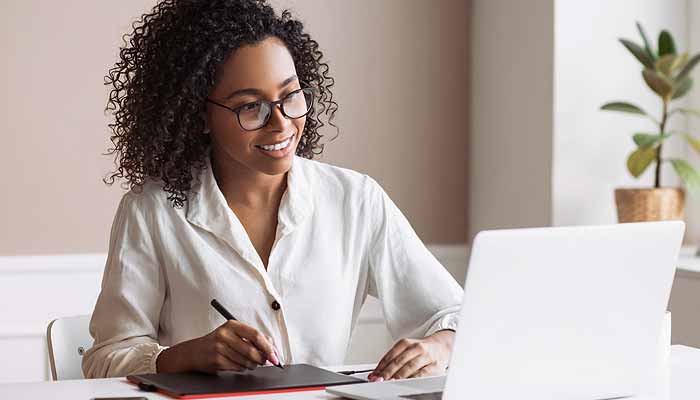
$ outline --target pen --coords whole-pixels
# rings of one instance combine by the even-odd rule
[[[238,321],[224,306],[215,299],[212,299],[211,303],[212,307],[216,309],[225,319],[229,320]],[[279,368],[284,369],[284,368],[279,361],[278,362],[275,366]]]
[[[369,369],[367,370],[351,370],[341,371],[337,371],[338,374],[349,375],[351,375],[363,373],[370,372],[374,371],[374,369]]]

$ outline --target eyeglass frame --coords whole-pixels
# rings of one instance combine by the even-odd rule
[[[313,87],[303,87],[295,90],[289,93],[282,98],[274,101],[269,101],[264,99],[260,99],[254,102],[246,103],[236,107],[230,107],[213,100],[206,98],[205,101],[226,109],[236,114],[239,125],[243,130],[251,132],[261,129],[267,125],[272,117],[273,110],[275,107],[279,108],[285,118],[292,119],[299,119],[309,114],[313,108],[315,103],[314,98],[315,91]],[[270,113],[263,124],[259,127],[254,129],[246,129],[243,125],[240,119],[240,112],[243,107],[256,102],[260,102],[269,104],[271,112]],[[284,109],[284,101],[292,94],[305,90],[309,90],[311,93],[311,102],[305,114],[297,117],[292,117],[288,115]]]

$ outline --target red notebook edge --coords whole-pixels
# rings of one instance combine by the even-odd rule
[[[189,399],[203,399],[212,398],[231,397],[267,394],[287,393],[309,391],[325,390],[326,386],[316,386],[312,387],[294,388],[284,389],[280,389],[260,391],[239,392],[225,393],[204,394],[186,395],[181,396],[161,389],[154,390],[172,398],[188,400]],[[137,381],[132,375],[126,377],[127,382],[138,387],[141,382]]]
[[[298,388],[282,389],[262,391],[241,392],[214,394],[188,395],[182,396],[178,396],[170,394],[165,392],[160,392],[166,395],[180,399],[196,399],[215,398],[224,397],[247,396],[266,394],[288,393],[295,392],[312,391],[323,390],[327,387],[323,386],[317,387],[310,387]]]

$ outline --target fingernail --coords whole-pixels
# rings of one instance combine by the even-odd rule
[[[276,365],[280,364],[279,360],[275,351],[274,351],[268,356],[268,360],[275,365]]]
[[[384,378],[382,377],[378,377],[377,379],[376,377],[376,382],[383,382],[384,380]]]

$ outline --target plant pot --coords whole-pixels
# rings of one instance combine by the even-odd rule
[[[684,216],[685,193],[682,188],[655,188],[651,189],[615,189],[615,197],[617,208],[618,219],[619,223],[632,222],[659,221],[664,220],[683,220]]]

